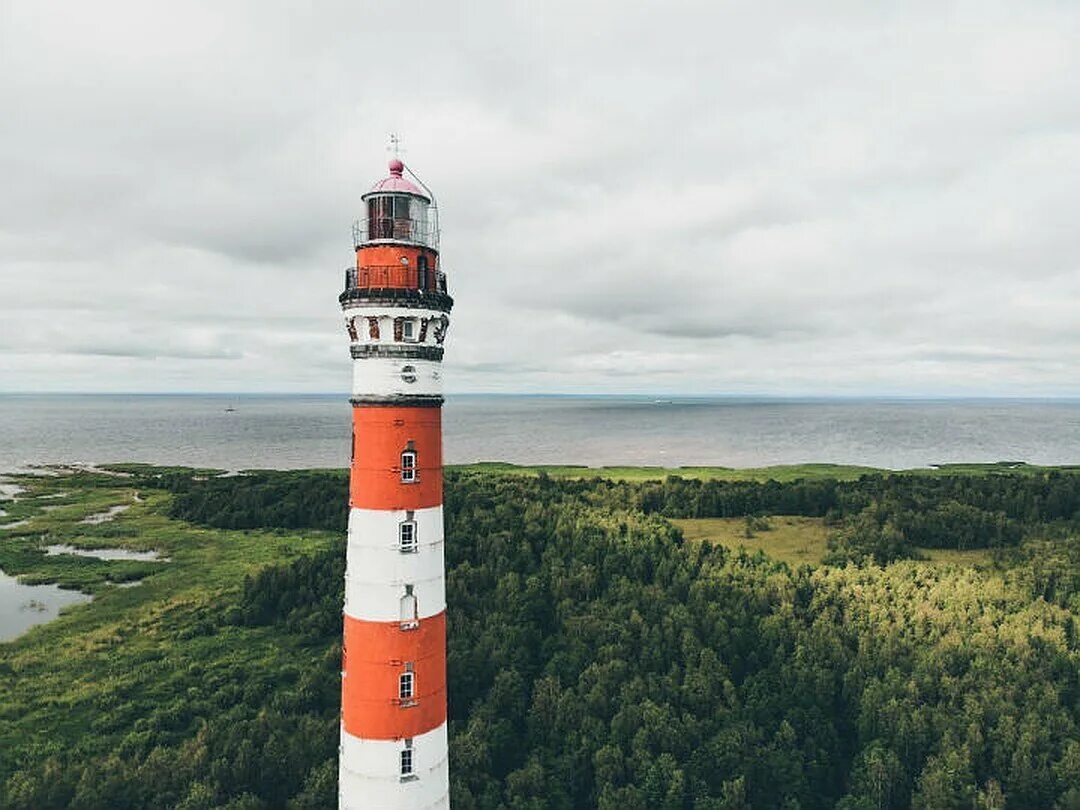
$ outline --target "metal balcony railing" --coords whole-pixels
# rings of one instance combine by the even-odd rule
[[[426,270],[422,275],[417,267],[399,265],[351,267],[345,269],[345,291],[360,288],[409,288],[446,294],[447,290],[446,274],[441,271]]]
[[[438,229],[427,219],[383,218],[369,217],[354,221],[352,230],[355,247],[373,241],[399,241],[419,244],[437,250],[439,239]]]

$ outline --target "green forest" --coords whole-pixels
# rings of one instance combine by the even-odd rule
[[[465,469],[447,472],[445,493],[452,802],[456,810],[523,808],[711,810],[743,808],[926,808],[1080,808],[1080,475],[1073,472],[996,470],[784,480],[607,480]],[[40,581],[61,581],[96,595],[94,600],[0,648],[0,806],[7,808],[330,808],[335,806],[346,476],[340,471],[260,472],[228,477],[131,465],[106,476],[83,473],[26,481],[25,526],[0,539],[0,569]],[[743,518],[762,531],[776,514],[820,518],[830,536],[825,564],[795,569],[761,552],[686,540],[671,518]],[[171,562],[137,568],[44,556],[41,546],[57,542],[161,549]],[[926,549],[988,549],[986,565],[940,564],[924,559]],[[86,527],[77,518],[117,499],[132,499],[131,508],[109,525]],[[33,499],[57,495],[57,511],[33,512]],[[120,590],[115,583],[137,576],[144,584]]]

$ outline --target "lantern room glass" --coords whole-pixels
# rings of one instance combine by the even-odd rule
[[[434,229],[431,220],[431,207],[427,201],[419,197],[400,194],[380,194],[368,198],[366,232],[362,234],[362,241],[388,240],[413,242],[436,248]]]

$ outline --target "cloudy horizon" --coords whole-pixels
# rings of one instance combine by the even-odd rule
[[[439,197],[444,265],[455,301],[444,372],[449,392],[828,396],[1080,397],[1080,85],[1080,7],[1070,3],[917,2],[895,7],[849,2],[671,2],[649,8],[611,2],[400,6],[318,3],[305,10],[278,3],[85,4],[0,0],[0,172],[0,391],[327,392],[348,390],[350,363],[337,295],[352,255],[349,231],[364,191],[386,174],[387,132],[401,133],[407,163]]]

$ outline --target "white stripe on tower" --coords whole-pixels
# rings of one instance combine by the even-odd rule
[[[424,359],[405,357],[372,357],[355,360],[353,390],[355,396],[439,396],[442,391],[440,369],[441,363]]]
[[[345,604],[345,614],[373,621],[392,622],[400,620],[400,600],[407,585],[412,587],[419,617],[429,617],[445,611],[445,593],[442,506],[412,511],[352,509],[349,518]],[[416,551],[401,552],[402,526],[410,526],[408,535]]]
[[[396,742],[363,740],[343,732],[341,736],[341,753],[343,764],[340,774],[341,809],[346,810],[385,810],[389,808],[412,808],[430,810],[449,807],[448,785],[449,781],[447,727],[445,723],[432,731],[412,739],[412,748],[417,779],[402,785],[397,774],[400,763],[400,745]],[[386,805],[374,804],[375,796],[395,796],[396,803]]]

